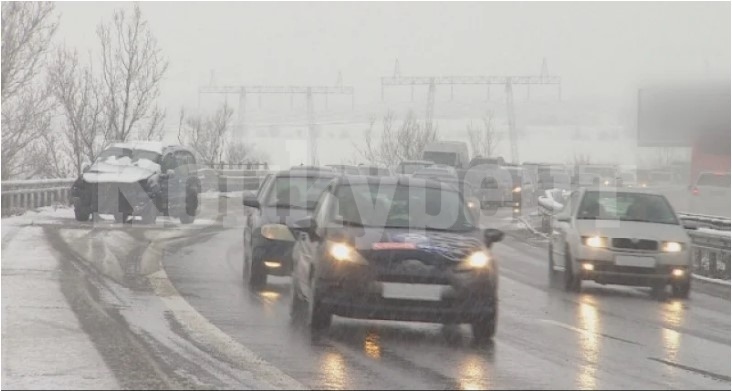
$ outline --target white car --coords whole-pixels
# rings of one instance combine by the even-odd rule
[[[583,280],[593,280],[601,284],[614,284],[644,286],[652,286],[654,294],[659,295],[664,292],[667,285],[671,285],[673,297],[685,298],[689,296],[691,266],[690,247],[691,241],[668,201],[663,195],[641,190],[622,188],[595,188],[575,190],[561,210],[554,216],[549,249],[549,274],[552,282],[563,282],[565,290],[579,292]]]

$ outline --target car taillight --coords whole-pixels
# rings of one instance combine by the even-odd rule
[[[693,187],[695,188],[692,188],[692,193],[694,196],[698,196],[699,194],[699,189],[697,187]]]

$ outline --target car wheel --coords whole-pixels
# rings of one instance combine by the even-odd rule
[[[549,282],[551,287],[555,287],[559,285],[558,282],[560,281],[558,273],[554,268],[554,261],[553,246],[550,244],[548,248],[548,272]]]
[[[186,199],[186,203],[185,212],[180,215],[179,217],[182,224],[190,224],[194,222],[196,215],[198,207],[198,194],[195,190],[188,192]]]
[[[672,296],[675,298],[686,299],[689,297],[690,293],[691,281],[687,279],[687,280],[681,282],[675,283],[671,285],[672,289]]]
[[[244,278],[250,289],[257,291],[265,287],[267,283],[267,273],[260,256],[258,256],[254,250],[250,248],[249,255],[245,261],[244,268]]]
[[[658,283],[654,283],[651,287],[651,296],[658,299],[663,299],[665,295],[666,291],[666,284],[665,282],[662,282]]]
[[[472,323],[471,329],[475,343],[483,343],[491,341],[494,336],[496,331],[497,317],[497,309],[493,314],[485,318]]]
[[[88,208],[81,206],[77,204],[77,205],[74,206],[74,210],[75,218],[77,221],[84,222],[88,221],[90,218],[92,213],[91,212]]]
[[[308,324],[312,332],[322,332],[328,329],[332,320],[332,315],[322,304],[320,295],[317,284],[317,279],[313,278],[311,282],[311,296],[309,302],[309,307],[308,316],[309,314]]]
[[[573,274],[572,261],[571,254],[568,247],[565,253],[564,287],[565,291],[572,292],[581,292],[581,279]]]
[[[292,290],[292,296],[290,308],[290,313],[291,321],[294,323],[298,322],[304,319],[304,315],[307,313],[308,307],[306,302],[303,298],[294,282],[293,281]]]
[[[154,224],[157,218],[158,210],[154,202],[152,200],[144,207],[141,215],[143,224]]]

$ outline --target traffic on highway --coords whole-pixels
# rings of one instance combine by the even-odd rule
[[[732,385],[730,222],[730,3],[529,3],[497,2],[437,3],[364,2],[354,3],[142,3],[3,2],[1,242],[2,324],[0,389],[433,389],[437,390],[538,389],[730,389]]]

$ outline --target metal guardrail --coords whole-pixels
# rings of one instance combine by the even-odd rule
[[[73,177],[64,179],[39,180],[17,181],[5,181],[0,184],[2,188],[1,196],[2,210],[2,215],[6,215],[18,210],[30,209],[57,204],[68,204],[71,186],[74,181]]]

